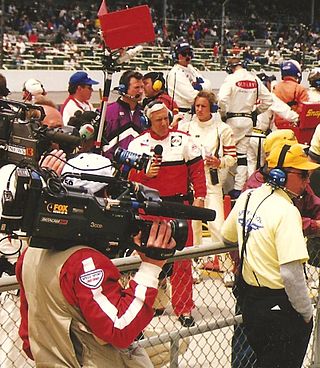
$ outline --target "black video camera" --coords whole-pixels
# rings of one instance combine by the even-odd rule
[[[10,190],[5,190],[2,199],[1,232],[11,234],[16,230],[20,229],[32,238],[30,246],[42,248],[62,250],[79,244],[93,247],[107,254],[113,246],[123,249],[133,248],[143,252],[149,257],[156,259],[165,259],[171,257],[177,249],[183,249],[187,238],[188,230],[186,219],[214,220],[216,211],[176,203],[164,202],[160,199],[158,191],[120,178],[100,176],[101,175],[66,173],[60,178],[55,176],[49,177],[47,172],[32,170],[24,168],[15,168],[15,196]],[[176,249],[163,249],[145,246],[148,238],[153,218],[142,219],[147,215],[184,219],[171,221],[173,236],[177,244]],[[67,175],[84,180],[106,183],[107,197],[101,198],[97,197],[83,189],[69,188],[62,183]],[[141,229],[142,235],[142,247],[135,246],[132,239]],[[43,178],[47,182],[47,187],[42,185]]]
[[[0,167],[6,164],[11,163],[19,165],[23,165],[22,161],[29,166],[36,167],[39,159],[44,152],[50,148],[52,142],[58,143],[66,153],[70,153],[80,144],[81,140],[78,131],[73,127],[66,126],[64,127],[51,129],[41,123],[45,117],[45,113],[42,106],[25,103],[9,100],[4,100],[0,99]],[[35,110],[38,113],[36,117],[30,117]]]

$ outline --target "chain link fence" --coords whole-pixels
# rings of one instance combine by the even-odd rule
[[[160,311],[153,319],[138,341],[134,343],[145,347],[155,367],[181,367],[203,368],[208,367],[223,368],[230,367],[235,368],[254,367],[254,353],[246,346],[245,337],[239,323],[241,323],[241,315],[235,315],[235,299],[232,292],[232,283],[229,278],[226,282],[225,277],[232,269],[232,263],[227,253],[236,248],[219,248],[215,245],[188,248],[176,254],[173,261],[192,260],[193,278],[192,288],[194,305],[192,312],[196,324],[192,327],[183,327],[174,312],[171,303],[172,299],[170,277],[164,277],[161,284],[156,307]],[[19,306],[18,287],[15,276],[0,278],[1,303],[0,316],[1,327],[0,342],[0,368],[11,367],[35,367],[34,363],[26,357],[22,349],[22,343],[18,335],[19,321]],[[318,297],[319,277],[318,268],[307,264],[308,285],[315,308],[315,327],[303,367],[320,367],[320,360],[318,351],[319,341],[318,312],[317,305]],[[139,265],[138,257],[128,257],[128,258],[112,260],[123,273],[124,286]]]

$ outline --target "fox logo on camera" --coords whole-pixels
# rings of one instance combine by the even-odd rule
[[[53,203],[49,203],[47,206],[47,211],[51,213],[60,214],[68,214],[68,205],[62,204]]]

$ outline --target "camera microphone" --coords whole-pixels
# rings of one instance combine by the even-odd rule
[[[128,50],[116,60],[117,64],[121,64],[128,61],[132,58],[136,56],[138,53],[142,52],[143,48],[140,44],[139,46],[137,46]]]
[[[80,145],[81,141],[81,137],[71,134],[74,132],[70,132],[66,131],[67,127],[63,127],[63,131],[62,128],[47,129],[45,132],[45,136],[51,140],[56,143],[65,145],[76,146]]]

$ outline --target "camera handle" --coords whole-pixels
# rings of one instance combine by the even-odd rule
[[[139,246],[137,244],[132,241],[130,245],[129,243],[129,248],[145,254],[148,257],[152,259],[159,260],[166,260],[174,256],[175,252],[176,252],[177,248],[175,247],[171,249],[154,247],[147,247],[146,244],[142,243],[142,244],[143,245]]]

